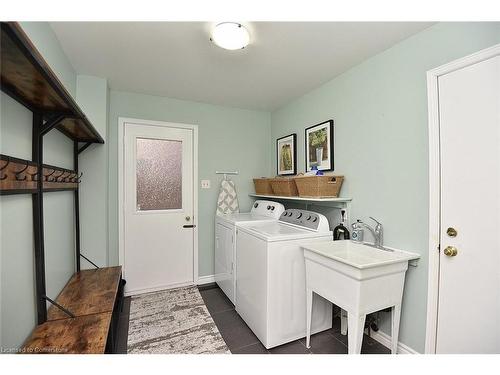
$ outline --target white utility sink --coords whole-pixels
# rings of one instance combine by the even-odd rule
[[[311,244],[311,246],[303,246],[303,248],[353,267],[360,270],[365,269],[384,266],[396,263],[406,262],[420,258],[419,254],[398,250],[391,248],[380,249],[368,244],[357,243],[349,240],[343,240],[341,241],[335,241],[318,244]]]
[[[329,300],[347,312],[348,320],[348,341],[349,353],[360,353],[366,315],[390,307],[392,308],[392,352],[396,353],[397,349],[401,304],[404,286],[405,273],[408,268],[408,263],[419,258],[419,254],[394,249],[384,250],[365,244],[345,240],[317,243],[303,244],[306,269],[307,307],[307,346],[309,346],[310,328],[310,318],[312,306],[313,292]]]

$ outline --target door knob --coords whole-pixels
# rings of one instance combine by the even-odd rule
[[[444,250],[444,254],[447,256],[452,257],[456,256],[458,252],[456,248],[452,246],[447,246]]]

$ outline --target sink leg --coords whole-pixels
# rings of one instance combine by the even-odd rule
[[[364,327],[366,315],[359,316],[348,311],[348,322],[349,326],[348,333],[348,354],[360,354],[361,351],[363,335],[364,331]]]
[[[391,353],[393,354],[397,354],[398,340],[400,322],[401,308],[401,304],[400,304],[393,306],[391,310],[392,320],[392,332]]]
[[[348,326],[347,311],[341,309],[341,334],[343,335],[347,335]]]
[[[307,289],[306,294],[306,307],[307,305],[306,312],[306,347],[310,349],[310,338],[311,330],[312,310],[313,296],[313,292],[311,289]]]

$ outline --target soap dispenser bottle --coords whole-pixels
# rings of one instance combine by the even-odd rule
[[[349,240],[350,238],[350,234],[348,229],[344,226],[345,220],[345,210],[341,210],[341,221],[338,226],[334,227],[333,234],[334,240],[341,240],[341,239],[345,240]]]
[[[352,229],[351,240],[354,242],[363,242],[364,232],[364,230],[361,224],[362,224],[361,220],[358,219],[357,222],[352,224]]]

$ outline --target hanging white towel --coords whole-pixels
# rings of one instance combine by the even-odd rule
[[[235,185],[233,181],[226,180],[222,180],[219,193],[217,204],[217,215],[220,215],[234,213],[239,213],[239,205]]]

